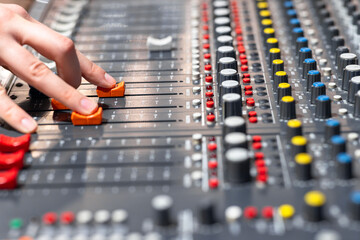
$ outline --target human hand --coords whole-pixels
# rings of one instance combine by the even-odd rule
[[[12,72],[17,76],[48,96],[54,98],[71,109],[81,114],[88,115],[96,111],[98,107],[97,103],[81,94],[76,89],[81,84],[81,77],[98,86],[105,88],[112,88],[116,83],[115,79],[108,74],[101,68],[88,59],[75,48],[73,41],[52,30],[34,19],[20,6],[13,4],[0,4],[0,65],[6,68]],[[0,117],[17,130],[24,133],[30,133],[36,131],[37,125],[36,121],[17,105],[8,97],[5,89],[0,86]],[[29,45],[45,57],[56,62],[58,76],[53,73],[47,66],[25,49],[22,45]]]

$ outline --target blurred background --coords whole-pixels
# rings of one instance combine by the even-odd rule
[[[29,6],[30,8],[32,2],[34,1],[32,0],[0,0],[0,3],[13,3],[18,4],[25,8],[25,9],[29,9]]]

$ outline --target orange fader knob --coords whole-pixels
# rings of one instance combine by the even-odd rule
[[[112,88],[107,88],[97,87],[97,93],[98,97],[123,97],[125,92],[125,82],[123,81],[117,84]]]
[[[54,99],[51,99],[51,103],[53,110],[67,110],[70,109],[58,101]]]
[[[102,115],[103,111],[102,107],[99,107],[97,111],[94,113],[90,115],[82,115],[76,112],[72,112],[71,118],[73,125],[77,126],[78,125],[100,125],[102,122]]]

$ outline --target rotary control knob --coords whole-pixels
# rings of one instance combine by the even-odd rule
[[[360,65],[356,65],[352,64],[351,65],[347,65],[344,70],[343,74],[342,83],[342,89],[346,91],[349,89],[349,84],[351,79],[356,76],[360,76]]]
[[[343,72],[345,68],[347,65],[356,64],[358,63],[358,60],[356,54],[350,53],[342,53],[339,57],[338,69],[337,73],[338,79],[341,79],[343,75]]]
[[[331,42],[331,46],[332,52],[335,52],[336,50],[339,46],[343,46],[345,45],[345,41],[343,37],[339,36],[334,36],[333,38],[332,36]]]
[[[310,48],[305,47],[300,49],[298,55],[299,53],[298,62],[298,66],[301,67],[305,59],[310,58],[312,58],[312,52]]]
[[[239,82],[239,76],[238,72],[234,69],[230,69],[226,68],[227,69],[222,69],[218,74],[218,81],[219,87],[221,86],[222,82],[223,82],[227,80],[234,80],[238,82]]]
[[[299,37],[303,37],[304,36],[304,32],[302,28],[301,27],[297,27],[297,28],[292,29],[292,35],[294,40],[295,38],[295,42]]]
[[[218,62],[220,58],[225,57],[231,57],[235,59],[236,59],[236,55],[234,47],[230,46],[220,46],[222,47],[218,47],[216,53],[216,62]]]
[[[310,91],[311,87],[312,86],[314,82],[321,82],[321,73],[317,70],[311,70],[307,72],[307,74],[306,81],[307,79],[306,88],[307,86],[306,90],[309,91]]]
[[[307,151],[307,139],[303,136],[295,136],[291,138],[290,147],[291,145],[291,154],[293,157],[300,153],[306,153]]]
[[[304,60],[302,70],[303,68],[302,75],[303,79],[305,79],[306,78],[309,71],[312,70],[316,70],[316,63],[315,59],[309,58],[308,58]]]
[[[276,59],[281,59],[281,50],[278,48],[271,48],[269,51],[269,63],[270,69],[271,69],[273,61]]]
[[[274,79],[275,73],[280,71],[284,71],[284,61],[280,59],[276,59],[274,60],[273,60],[271,69],[271,73],[272,79]]]
[[[233,132],[225,135],[224,140],[224,145],[225,151],[230,149],[233,148],[243,148],[247,149],[248,147],[248,143],[246,134],[239,132]]]
[[[217,71],[219,72],[224,69],[233,69],[237,70],[237,62],[235,58],[231,57],[222,57],[224,58],[220,58],[217,65]]]
[[[225,80],[227,81],[223,81],[220,88],[220,103],[222,100],[222,96],[228,93],[236,93],[240,95],[241,95],[241,88],[240,83],[234,80]]]
[[[251,180],[250,171],[250,158],[248,150],[243,148],[233,148],[225,152],[226,168],[226,173],[225,175],[227,179],[230,183],[243,183],[248,182]]]
[[[326,88],[324,83],[320,82],[314,82],[312,86],[311,87],[311,104],[315,104],[316,100],[318,96],[325,95],[326,93]]]
[[[272,28],[265,28],[263,31],[263,37],[264,41],[265,41],[270,38],[274,38],[275,36],[275,30]]]
[[[217,8],[213,10],[214,14],[214,17],[230,17],[230,12],[229,8]]]
[[[296,40],[296,52],[299,52],[300,49],[306,47],[308,47],[308,42],[307,38],[303,37],[298,37]]]
[[[217,222],[215,210],[215,206],[214,202],[209,199],[204,199],[206,200],[201,201],[199,206],[198,209],[198,214],[200,223],[206,225],[211,225]]]
[[[335,157],[340,153],[345,153],[346,151],[346,139],[339,135],[336,135],[331,137],[330,142],[331,156]]]
[[[223,115],[224,119],[231,116],[241,116],[242,114],[242,104],[241,97],[239,94],[233,93],[229,93],[224,95],[223,95],[222,99],[223,107]]]
[[[336,49],[335,54],[335,60],[336,66],[339,66],[340,62],[340,55],[344,53],[349,53],[349,48],[348,48],[344,46],[340,46]]]
[[[155,213],[155,221],[158,226],[162,226],[163,227],[171,225],[173,222],[172,223],[171,213],[171,209],[173,205],[173,201],[171,197],[167,195],[158,195],[152,199],[151,203]]]
[[[282,83],[288,83],[288,76],[286,72],[284,71],[279,71],[275,73],[274,80],[274,89],[276,89],[279,84]]]
[[[215,33],[216,37],[223,35],[231,35],[232,30],[231,27],[227,26],[220,26],[215,28]]]
[[[291,18],[289,22],[290,24],[290,28],[292,29],[294,28],[301,27],[301,23],[299,19],[297,18],[292,18],[292,20]]]
[[[360,221],[360,191],[355,191],[351,193],[350,198],[350,212],[351,218],[357,221]]]
[[[321,95],[317,97],[315,103],[315,117],[321,119],[326,119],[331,117],[331,101],[329,97],[325,95]]]
[[[354,111],[354,116],[358,118],[360,117],[360,91],[358,91],[355,96]]]
[[[336,157],[336,163],[337,177],[340,179],[351,179],[353,175],[352,172],[352,159],[350,155],[346,153],[339,153]]]
[[[325,125],[324,134],[324,138],[325,142],[329,143],[331,138],[332,137],[340,134],[340,122],[336,120],[332,119],[330,119],[326,121]]]
[[[275,48],[279,48],[278,40],[275,38],[268,38],[266,41],[266,45],[265,43],[267,52],[268,53],[270,49]]]
[[[303,211],[305,219],[311,222],[318,222],[324,219],[325,218],[324,213],[324,207],[326,203],[326,199],[325,195],[321,192],[317,191],[309,191],[311,192],[306,193],[304,197],[305,206]]]
[[[347,99],[349,103],[354,103],[355,101],[355,97],[356,93],[360,90],[360,76],[355,76],[350,80],[349,85],[348,97]]]
[[[291,96],[291,85],[288,83],[281,83],[278,85],[277,92],[277,104],[279,104],[281,100],[284,96]]]
[[[214,19],[214,24],[215,28],[221,26],[226,26],[231,27],[231,19],[228,17],[217,17],[215,18]]]
[[[280,119],[282,120],[286,120],[295,119],[296,117],[295,99],[293,97],[289,96],[285,96],[281,99],[280,104]]]
[[[287,122],[286,131],[286,140],[290,142],[293,137],[297,136],[301,136],[303,134],[302,129],[302,124],[300,120],[296,119],[292,119]]]
[[[229,35],[220,35],[222,36],[218,36],[216,40],[217,47],[224,46],[233,46],[233,37]]]
[[[296,165],[295,170],[297,178],[298,179],[304,181],[310,180],[312,177],[312,156],[306,153],[299,153],[295,155],[295,161]]]
[[[230,133],[236,132],[241,133],[246,133],[246,124],[245,119],[239,116],[233,116],[225,118],[223,126],[223,137]]]

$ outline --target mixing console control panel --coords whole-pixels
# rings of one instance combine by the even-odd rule
[[[181,240],[280,239],[353,240],[360,239],[360,36],[360,2],[356,0],[92,0],[40,0],[34,4],[31,14],[49,27],[73,40],[77,48],[116,79],[118,84],[112,89],[97,88],[84,80],[78,90],[99,103],[99,110],[91,116],[78,115],[54,99],[49,98],[15,77],[8,90],[12,99],[39,123],[37,133],[21,136],[4,123],[0,127],[0,240]],[[56,63],[29,49],[56,74]]]

